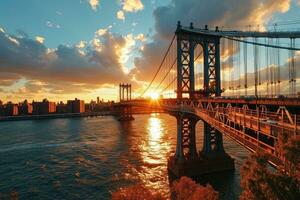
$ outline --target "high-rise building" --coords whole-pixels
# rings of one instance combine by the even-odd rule
[[[100,104],[100,99],[101,98],[97,97],[97,104]]]
[[[26,99],[23,103],[19,103],[18,108],[19,114],[21,115],[25,115],[32,114],[33,108],[32,104],[28,103],[28,102]]]
[[[11,103],[13,102],[9,102],[5,105],[4,109],[5,115],[8,116],[13,116],[18,115],[18,105],[16,104]]]
[[[68,100],[67,103],[67,112],[72,113],[81,113],[85,112],[85,105],[83,100],[78,100],[80,99],[75,98],[75,100]]]
[[[41,102],[34,102],[32,103],[33,107],[33,114],[46,114],[55,113],[56,111],[56,103],[54,102],[50,102],[46,99],[45,99]]]
[[[67,105],[65,104],[61,101],[58,103],[57,102],[56,108],[56,112],[59,113],[66,113],[67,111]]]

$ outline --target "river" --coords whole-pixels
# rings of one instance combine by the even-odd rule
[[[9,195],[14,190],[21,199],[110,199],[111,193],[119,188],[140,183],[167,196],[169,195],[169,181],[167,171],[167,157],[175,151],[176,137],[176,118],[166,114],[149,114],[147,115],[135,115],[135,120],[130,122],[120,122],[109,116],[103,117],[59,119],[5,122],[0,123],[0,197]],[[224,148],[235,160],[236,170],[232,172],[222,173],[206,176],[203,181],[208,182],[219,192],[221,199],[237,199],[241,191],[239,169],[243,161],[249,154],[245,149],[226,137],[224,137]],[[201,150],[203,139],[203,122],[197,122],[197,149]]]

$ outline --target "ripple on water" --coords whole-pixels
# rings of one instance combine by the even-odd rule
[[[0,170],[1,177],[0,182],[0,193],[8,194],[15,189],[22,199],[109,199],[112,192],[122,187],[140,183],[168,197],[169,193],[169,179],[167,173],[167,157],[175,151],[176,139],[176,119],[168,115],[163,114],[155,115],[136,115],[134,121],[120,123],[112,117],[60,119],[33,121],[25,121],[1,123],[0,150],[1,165]],[[222,199],[237,199],[239,192],[239,171],[237,170],[232,174],[206,178],[211,183],[221,192]],[[248,153],[225,136],[224,143],[225,148],[236,160],[238,169]],[[202,149],[203,135],[202,131],[203,125],[200,121],[197,126],[197,149]]]

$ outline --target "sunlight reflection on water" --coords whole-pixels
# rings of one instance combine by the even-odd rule
[[[141,146],[141,150],[142,157],[144,164],[142,172],[140,173],[143,183],[147,186],[167,196],[169,191],[168,180],[167,176],[162,175],[167,173],[166,165],[168,154],[170,151],[171,145],[169,140],[165,136],[166,131],[164,126],[166,126],[161,119],[159,114],[151,114],[147,122],[147,135],[145,143]]]
[[[153,114],[151,115],[136,115],[134,121],[126,122],[120,122],[112,117],[84,118],[10,122],[0,124],[0,156],[1,160],[0,175],[0,198],[1,193],[5,194],[14,189],[20,194],[20,199],[32,199],[33,195],[37,199],[109,199],[112,192],[120,188],[141,183],[147,187],[168,197],[169,191],[169,180],[167,170],[167,158],[175,152],[176,138],[176,118],[165,114]],[[216,175],[212,180],[226,196],[222,199],[238,199],[234,195],[239,193],[239,172],[237,171],[228,177]],[[237,169],[248,154],[243,149],[225,137],[224,144],[226,151],[236,159]],[[197,148],[201,151],[203,139],[203,125],[201,121],[197,125]]]

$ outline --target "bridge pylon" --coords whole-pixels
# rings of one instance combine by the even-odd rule
[[[177,138],[176,153],[168,159],[168,170],[177,176],[197,176],[199,175],[234,169],[234,160],[224,151],[222,134],[208,124],[204,122],[204,142],[202,151],[197,154],[196,145],[196,124],[199,119],[194,115],[179,111],[175,114],[177,121]],[[190,99],[191,104],[196,97],[195,85],[194,52],[196,45],[202,46],[203,50],[204,78],[203,85],[203,89],[205,97],[212,96],[221,96],[221,88],[220,81],[221,77],[220,70],[220,36],[216,35],[186,31],[181,25],[179,21],[178,23],[176,32],[177,42],[177,102],[178,106],[181,106],[182,100]],[[191,23],[189,30],[193,30],[193,24]],[[215,31],[219,31],[217,27]]]
[[[129,103],[128,102],[130,101],[132,96],[131,91],[131,84],[119,84],[119,94],[120,104],[118,108],[118,120],[121,121],[129,121],[134,120],[134,119],[132,115],[132,105]]]

